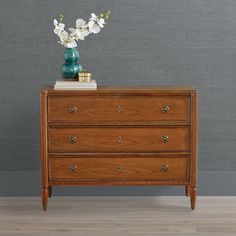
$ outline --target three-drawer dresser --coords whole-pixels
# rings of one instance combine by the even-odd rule
[[[124,88],[102,87],[95,90],[81,90],[73,91],[57,90],[49,87],[41,90],[40,95],[41,163],[41,183],[42,207],[46,211],[48,198],[52,196],[52,186],[108,185],[113,186],[124,185],[128,186],[147,185],[175,185],[184,186],[186,196],[190,196],[191,209],[194,209],[196,200],[198,122],[198,95],[196,90],[191,87],[128,87]]]

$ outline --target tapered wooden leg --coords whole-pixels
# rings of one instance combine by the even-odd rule
[[[41,193],[42,207],[45,212],[47,209],[48,195],[48,188],[44,188],[46,189],[41,189]]]
[[[190,187],[190,197],[191,209],[194,210],[195,209],[196,201],[196,188],[194,187]]]
[[[188,198],[189,196],[189,185],[185,185],[185,194]]]
[[[52,186],[49,186],[48,189],[48,197],[51,198],[52,194]]]

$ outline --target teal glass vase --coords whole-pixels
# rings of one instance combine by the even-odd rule
[[[80,60],[78,49],[76,48],[66,48],[64,54],[64,58],[65,62],[61,67],[62,76],[64,80],[77,80],[78,78],[78,73],[82,71],[83,69],[81,65],[79,63],[78,65],[79,58]]]

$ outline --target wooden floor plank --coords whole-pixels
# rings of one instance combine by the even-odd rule
[[[197,235],[201,236],[210,235],[222,236],[229,235],[236,235],[236,197],[198,197],[197,207],[193,212],[190,208],[189,203],[189,199],[185,197],[119,197],[54,197],[49,200],[48,211],[42,212],[40,198],[36,197],[0,197],[0,235],[3,236],[7,235],[32,236],[44,235],[51,236],[67,235],[72,236],[76,235],[91,236],[110,236],[123,235],[127,236],[156,235],[174,236]]]

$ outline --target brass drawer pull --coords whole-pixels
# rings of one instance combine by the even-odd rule
[[[77,168],[78,169],[76,165],[74,164],[72,164],[69,168],[70,172],[74,173],[77,172]]]
[[[167,136],[161,136],[161,140],[163,143],[167,143],[169,139],[169,137]]]
[[[77,137],[75,136],[70,136],[68,139],[69,143],[74,144],[72,143],[76,143],[77,139]]]
[[[121,113],[122,109],[121,105],[120,107],[119,105],[116,110],[118,113]]]
[[[120,136],[118,136],[117,141],[119,143],[123,142],[122,141],[122,137]]]
[[[120,172],[122,171],[122,166],[118,165],[117,167],[117,171]]]
[[[74,113],[79,109],[75,106],[70,106],[68,109],[69,113]]]
[[[170,109],[168,105],[164,105],[162,108],[162,112],[165,113],[167,113]]]
[[[167,172],[169,169],[169,168],[168,164],[163,164],[161,167],[161,171],[163,172]]]

